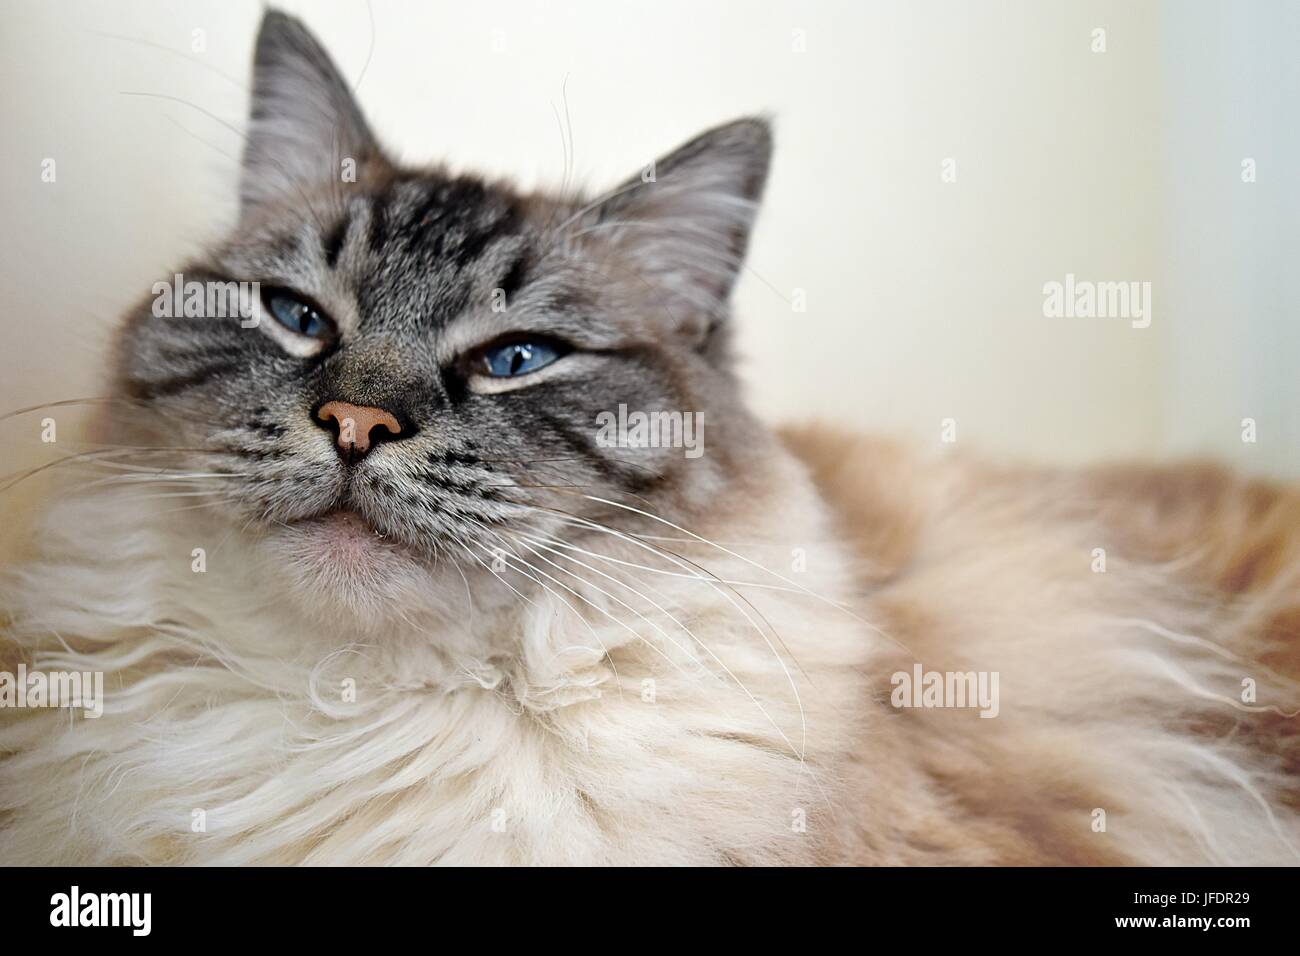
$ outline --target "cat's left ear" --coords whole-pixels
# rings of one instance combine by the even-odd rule
[[[709,130],[647,167],[597,205],[580,225],[579,231],[593,242],[616,246],[644,286],[652,290],[657,300],[669,306],[679,319],[694,316],[712,322],[725,315],[727,301],[741,269],[770,165],[773,138],[767,120],[749,117]]]
[[[241,212],[245,214],[266,202],[285,201],[301,203],[304,187],[345,180],[365,164],[383,157],[349,86],[324,49],[299,20],[272,9],[263,18],[256,41],[250,123],[243,158],[241,185]]]

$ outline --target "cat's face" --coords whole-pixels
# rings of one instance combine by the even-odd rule
[[[398,168],[377,147],[345,83],[298,22],[271,12],[257,43],[252,123],[245,155],[240,222],[223,246],[181,274],[186,283],[259,282],[253,316],[157,315],[150,307],[129,318],[120,343],[119,382],[135,410],[123,418],[179,452],[186,467],[222,477],[220,509],[274,551],[309,589],[314,581],[350,606],[371,611],[432,571],[438,558],[474,572],[509,566],[521,533],[577,535],[592,521],[609,524],[614,501],[674,520],[705,506],[740,466],[749,426],[727,366],[727,300],[741,263],[769,160],[769,132],[761,121],[745,120],[708,132],[598,201],[527,195],[470,177]],[[635,430],[638,413],[669,413],[676,447],[610,440],[621,407]]]

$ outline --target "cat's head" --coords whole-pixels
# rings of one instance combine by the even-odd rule
[[[185,288],[163,290],[123,328],[117,376],[135,433],[170,448],[220,496],[216,508],[280,559],[306,591],[372,614],[417,587],[439,559],[462,572],[516,571],[510,551],[524,534],[565,538],[598,533],[589,522],[626,529],[649,513],[680,522],[700,513],[742,472],[759,434],[739,401],[728,358],[728,300],[741,265],[770,160],[770,133],[764,121],[745,119],[705,133],[602,196],[524,195],[505,184],[393,163],[376,142],[345,80],[301,23],[272,11],[257,38],[251,122],[245,147],[239,221],[223,245],[179,274]],[[232,282],[259,283],[255,300],[220,316]]]

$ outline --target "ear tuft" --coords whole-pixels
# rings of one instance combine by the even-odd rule
[[[250,124],[244,153],[241,195],[243,210],[282,198],[301,202],[299,195],[303,187],[342,179],[344,160],[353,160],[357,167],[382,155],[347,82],[316,39],[299,20],[276,10],[269,10],[262,20],[255,46]]]

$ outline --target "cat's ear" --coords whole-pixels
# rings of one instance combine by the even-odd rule
[[[767,120],[747,117],[709,130],[645,168],[598,205],[582,228],[595,241],[615,242],[629,257],[633,269],[659,294],[674,299],[713,320],[725,314],[726,303],[741,269],[770,165],[773,138]]]
[[[244,151],[241,184],[241,209],[243,214],[267,201],[301,201],[303,187],[333,180],[345,181],[366,163],[381,159],[381,152],[346,81],[319,43],[299,20],[272,9],[263,18],[256,41],[250,122]]]

